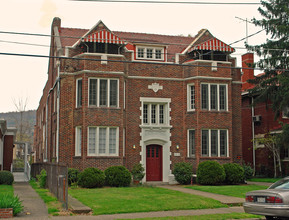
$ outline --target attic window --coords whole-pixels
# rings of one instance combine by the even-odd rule
[[[153,60],[164,60],[164,48],[158,47],[153,47],[137,46],[136,51],[136,59]]]

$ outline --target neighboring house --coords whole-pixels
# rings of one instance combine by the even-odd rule
[[[13,162],[13,150],[16,133],[17,129],[16,128],[8,127],[7,126],[6,120],[2,119],[0,119],[0,170],[6,170],[10,171],[11,169],[11,165]]]
[[[61,19],[55,18],[52,25],[52,33],[48,77],[37,112],[37,120],[35,128],[35,161],[44,161],[66,163],[70,167],[81,169],[92,167],[103,169],[113,165],[123,165],[130,169],[136,164],[141,163],[145,167],[146,175],[143,181],[158,181],[169,182],[173,180],[172,169],[177,162],[185,161],[191,163],[195,172],[199,163],[206,160],[215,160],[221,163],[239,162],[242,154],[241,141],[241,76],[240,69],[236,67],[236,60],[229,55],[235,50],[215,37],[208,30],[203,29],[194,37],[177,36],[111,31],[101,21],[89,30],[61,27]]]
[[[258,144],[258,139],[262,138],[268,134],[280,133],[282,131],[282,127],[279,122],[289,123],[289,118],[282,114],[278,119],[274,120],[274,113],[271,109],[270,104],[262,103],[255,103],[254,107],[251,102],[254,102],[254,97],[248,94],[248,89],[254,88],[254,85],[248,83],[247,80],[255,78],[253,69],[243,69],[242,82],[243,82],[242,89],[242,140],[243,158],[245,162],[251,164],[253,167],[255,163],[255,165],[257,174],[266,175],[273,175],[273,160],[272,153],[261,144]],[[288,174],[289,170],[289,154],[288,149],[281,152],[281,157],[283,161],[283,171]],[[248,68],[247,64],[254,63],[254,58],[252,53],[247,53],[242,56],[242,68]],[[254,151],[253,144],[255,142],[255,149]],[[258,75],[262,75],[262,73]]]

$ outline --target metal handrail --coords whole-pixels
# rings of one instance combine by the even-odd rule
[[[28,179],[28,182],[30,180],[31,176],[31,167],[29,163],[30,162],[26,162],[25,167],[26,165],[26,175]]]

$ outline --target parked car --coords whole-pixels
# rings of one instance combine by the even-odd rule
[[[248,213],[260,215],[264,215],[268,219],[289,219],[289,176],[278,181],[265,190],[259,190],[253,191],[246,193],[246,201],[243,205],[245,212]]]

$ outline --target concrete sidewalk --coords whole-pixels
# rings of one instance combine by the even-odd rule
[[[39,196],[37,192],[32,188],[28,182],[17,182],[13,184],[14,190],[14,195],[18,195],[22,204],[24,207],[24,211],[16,216],[28,219],[32,218],[36,218],[40,219],[44,217],[48,217],[48,213],[47,208],[44,202]]]
[[[159,186],[157,187],[173,190],[179,191],[185,193],[201,196],[214,199],[215,200],[219,201],[224,204],[229,205],[239,206],[243,204],[245,201],[245,199],[236,197],[228,196],[212,193],[205,192],[197,190],[190,189],[175,185],[167,185],[165,186]]]

